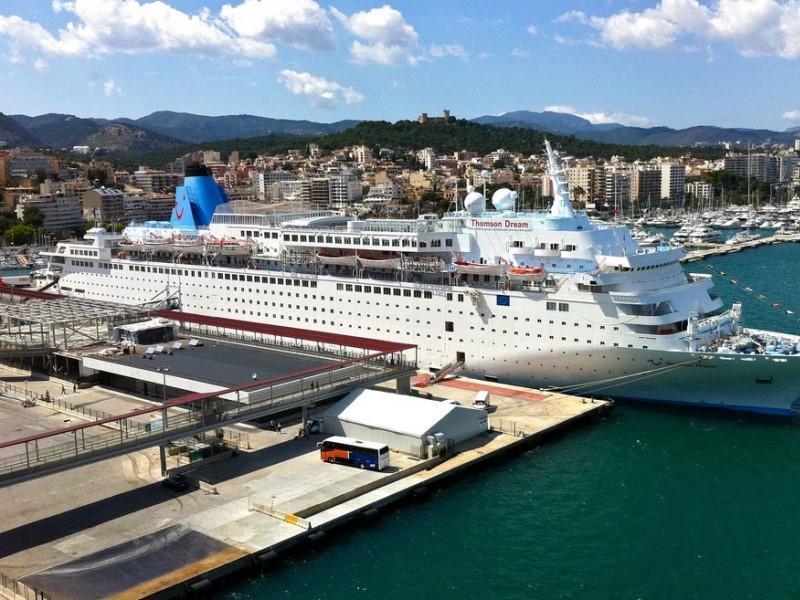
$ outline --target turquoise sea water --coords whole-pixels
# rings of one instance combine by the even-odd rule
[[[800,598],[800,420],[771,418],[696,409],[679,409],[620,404],[604,419],[576,429],[537,448],[442,487],[420,502],[400,507],[374,523],[336,533],[334,541],[230,587],[216,596],[227,600],[379,598],[385,600],[416,598],[625,598],[657,599]],[[782,244],[709,260],[708,265],[727,274],[717,278],[717,291],[726,301],[743,300],[746,325],[800,333],[800,324],[782,314],[786,308],[800,314],[800,245]],[[708,272],[703,263],[693,263],[686,270]],[[756,301],[754,294],[765,294],[770,303]],[[725,283],[733,277],[741,284]]]

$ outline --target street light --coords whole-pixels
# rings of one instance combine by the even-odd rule
[[[162,373],[163,378],[162,393],[162,427],[165,432],[168,427],[168,420],[166,404],[167,398],[167,389],[166,378],[170,368],[164,367],[156,367],[156,371]]]
[[[163,367],[156,367],[156,371],[162,373],[163,377],[162,394],[162,404],[166,403],[167,397],[167,388],[166,381],[167,373],[169,372],[169,368]]]

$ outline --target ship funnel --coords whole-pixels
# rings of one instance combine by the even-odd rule
[[[176,203],[171,215],[171,225],[178,229],[186,229],[195,230],[209,225],[217,206],[226,203],[228,199],[207,168],[203,165],[194,164],[186,166],[184,184],[176,188]]]

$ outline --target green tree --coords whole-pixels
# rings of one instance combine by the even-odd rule
[[[19,245],[28,244],[32,242],[35,232],[34,227],[24,224],[17,224],[12,226],[5,231],[5,236],[8,242],[15,245]]]
[[[43,226],[44,216],[39,208],[35,207],[26,207],[23,212],[23,216],[22,220],[23,224],[31,226],[37,228]]]
[[[105,186],[108,182],[108,172],[104,169],[89,169],[87,173],[87,179],[91,182],[97,181],[100,186]]]

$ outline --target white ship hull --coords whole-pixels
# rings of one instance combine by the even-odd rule
[[[143,263],[120,261],[125,268],[104,273],[69,273],[58,282],[62,293],[96,299],[141,304],[173,294],[186,312],[416,343],[420,368],[436,369],[463,354],[465,375],[532,387],[562,389],[581,395],[704,406],[776,414],[791,414],[800,408],[800,355],[782,356],[727,354],[652,348],[659,341],[650,336],[619,336],[631,345],[600,342],[596,336],[603,310],[591,301],[582,306],[572,303],[582,317],[554,315],[569,321],[558,321],[545,308],[547,298],[540,294],[510,292],[510,307],[496,307],[496,290],[480,290],[481,301],[474,305],[469,298],[470,288],[428,286],[364,279],[306,276],[255,270],[224,270],[148,263],[151,269],[163,269],[166,273],[131,274],[127,267],[145,268]],[[391,289],[390,294],[343,293],[338,286]],[[215,278],[212,274],[229,272],[231,276],[265,278],[267,283],[239,282]],[[412,301],[406,296],[394,296],[394,289],[425,292],[431,297]],[[292,283],[288,286],[268,283],[268,277]],[[448,322],[454,323],[454,332],[445,332]],[[562,340],[565,334],[581,338]]]

